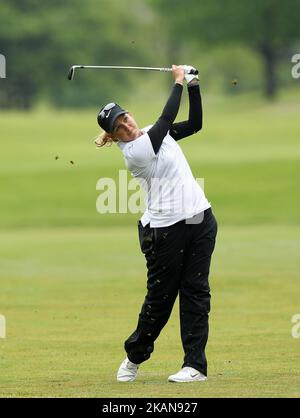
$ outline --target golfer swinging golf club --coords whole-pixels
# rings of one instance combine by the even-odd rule
[[[202,128],[202,107],[198,76],[187,74],[187,70],[194,67],[172,65],[172,74],[175,82],[170,95],[160,117],[154,124],[143,129],[139,128],[132,114],[122,108],[118,104],[110,103],[102,108],[97,116],[98,123],[104,131],[95,142],[99,147],[114,142],[120,147],[127,167],[132,174],[144,187],[147,193],[147,209],[138,223],[139,238],[141,249],[145,256],[147,267],[147,293],[140,312],[136,329],[126,340],[124,346],[127,356],[121,364],[117,374],[117,380],[121,382],[133,381],[137,376],[140,364],[149,359],[154,349],[154,343],[170,316],[175,301],[179,293],[181,339],[184,351],[184,358],[181,370],[167,379],[171,382],[184,382],[203,381],[207,379],[207,364],[205,349],[208,337],[208,320],[210,304],[209,269],[217,232],[217,224],[210,205],[203,191],[195,179],[180,147],[178,141],[195,133]],[[189,118],[185,122],[173,123],[179,110],[184,78],[187,83],[189,99]]]

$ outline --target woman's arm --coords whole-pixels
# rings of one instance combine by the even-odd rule
[[[159,150],[164,138],[171,127],[177,115],[179,109],[182,92],[183,88],[184,70],[180,67],[176,66],[172,66],[173,70],[173,75],[175,82],[170,96],[165,106],[161,115],[157,121],[148,132],[155,154],[157,154]]]
[[[188,86],[189,102],[189,120],[173,124],[170,130],[170,135],[177,141],[181,139],[191,135],[201,130],[203,117],[201,96],[200,91],[199,84],[198,83]]]
[[[167,102],[161,115],[157,121],[150,129],[148,132],[155,154],[157,154],[159,150],[164,138],[171,127],[176,117],[178,112],[183,88],[181,84],[174,84],[171,94]]]

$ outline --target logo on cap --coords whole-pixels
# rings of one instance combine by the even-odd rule
[[[118,104],[114,103],[110,103],[101,108],[97,118],[98,123],[102,129],[109,133],[113,133],[113,127],[114,123],[118,116],[119,116],[128,112],[127,111],[120,107]]]

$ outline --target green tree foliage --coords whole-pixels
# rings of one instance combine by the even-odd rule
[[[300,0],[199,0],[190,0],[184,4],[179,0],[149,0],[149,4],[153,5],[165,18],[164,22],[167,26],[173,43],[180,45],[183,41],[193,43],[203,43],[216,46],[231,43],[243,43],[260,54],[264,65],[265,93],[267,97],[271,98],[275,96],[277,86],[276,69],[282,58],[290,59],[294,42],[300,39]]]
[[[1,80],[0,97],[0,107],[11,107],[29,108],[34,104],[36,99],[46,96],[57,106],[73,105],[78,106],[100,104],[114,97],[120,98],[130,84],[130,75],[125,72],[104,71],[100,74],[93,71],[79,71],[74,82],[68,81],[66,77],[68,69],[72,64],[109,65],[149,65],[150,57],[157,53],[147,45],[153,22],[151,11],[143,2],[136,0],[130,1],[130,10],[126,2],[119,0],[66,0],[62,2],[57,0],[0,0],[0,52],[5,55],[7,63],[7,79]]]

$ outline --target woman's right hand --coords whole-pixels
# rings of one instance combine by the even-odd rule
[[[184,68],[182,66],[172,65],[172,72],[175,82],[175,83],[182,84],[185,76]]]

